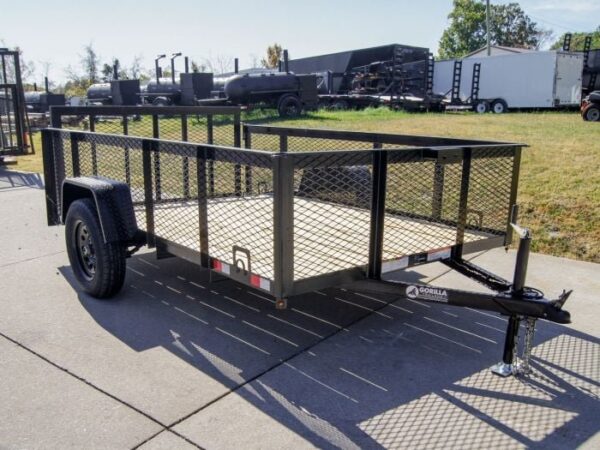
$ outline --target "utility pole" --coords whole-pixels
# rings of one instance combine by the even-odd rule
[[[486,0],[486,40],[487,56],[491,56],[490,35],[490,0]]]

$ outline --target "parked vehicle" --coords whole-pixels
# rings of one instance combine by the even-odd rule
[[[587,121],[600,122],[600,91],[594,91],[584,98],[581,105],[581,112],[583,120]]]
[[[448,96],[452,104],[466,105],[481,113],[491,111],[495,113],[504,113],[511,109],[578,107],[581,101],[582,85],[583,55],[578,53],[555,51],[531,51],[531,52],[464,58],[459,71],[454,60],[436,61],[433,79],[433,93]],[[477,64],[481,65],[479,74],[473,67]],[[475,87],[477,95],[472,95]]]
[[[464,139],[265,126],[240,124],[240,108],[172,107],[184,122],[191,116],[206,116],[208,129],[205,142],[178,142],[134,136],[49,128],[42,131],[47,216],[49,225],[65,224],[67,252],[75,278],[84,292],[101,299],[116,295],[124,285],[127,259],[144,245],[156,249],[157,258],[177,256],[272,297],[277,308],[283,309],[299,294],[309,295],[315,290],[342,285],[355,292],[386,294],[430,303],[480,309],[509,316],[502,362],[491,369],[501,377],[527,371],[537,319],[569,324],[571,315],[562,308],[571,292],[564,292],[556,299],[548,299],[538,290],[525,285],[531,234],[514,223],[517,217],[516,194],[522,145]],[[436,261],[487,287],[489,292],[458,290],[385,278],[387,273]],[[513,279],[508,281],[465,260],[462,255],[511,244],[513,229],[520,237]],[[52,124],[60,125],[60,115],[151,115],[156,132],[162,107],[118,107],[74,108],[62,107],[52,109]],[[213,115],[233,115],[222,145],[215,141]],[[521,367],[516,361],[520,321],[527,322]]]

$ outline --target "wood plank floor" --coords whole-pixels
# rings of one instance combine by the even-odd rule
[[[366,210],[299,197],[294,197],[294,279],[298,280],[367,264],[370,223],[370,212]],[[233,245],[248,249],[251,256],[252,272],[273,280],[273,201],[270,195],[253,197],[211,199],[208,204],[209,255],[231,264]],[[392,215],[385,215],[385,226],[383,260],[399,259],[403,256],[446,247],[455,244],[456,229],[449,226]],[[158,236],[199,251],[199,226],[198,207],[195,201],[155,205],[155,231]],[[465,243],[487,238],[485,233],[466,232]],[[142,227],[145,222],[143,206],[135,209],[138,225]]]

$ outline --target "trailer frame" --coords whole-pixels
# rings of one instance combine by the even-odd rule
[[[526,287],[525,282],[531,234],[517,225],[516,199],[522,144],[435,137],[276,127],[243,124],[242,131],[244,146],[238,139],[234,147],[51,128],[43,130],[44,161],[48,223],[53,226],[62,223],[74,195],[64,197],[65,185],[98,186],[120,183],[130,194],[131,216],[121,211],[118,216],[137,218],[136,229],[120,234],[136,238],[122,241],[131,254],[143,244],[156,249],[158,258],[177,256],[274,297],[278,308],[285,308],[290,297],[328,287],[351,284],[356,291],[387,293],[416,300],[482,309],[510,316],[503,361],[494,371],[505,376],[524,370],[515,361],[519,323],[524,320],[528,324],[526,342],[531,342],[537,318],[568,324],[571,316],[561,308],[571,292],[565,292],[552,301],[535,289]],[[490,294],[393,281],[388,276],[390,272],[436,261],[488,287]],[[464,254],[510,245],[514,228],[520,236],[514,279],[509,282],[463,259]],[[110,212],[110,205],[129,204],[114,198],[101,207]]]

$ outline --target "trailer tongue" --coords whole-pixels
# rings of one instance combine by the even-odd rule
[[[491,369],[495,374],[506,377],[512,374],[527,374],[531,371],[529,363],[537,319],[542,319],[561,324],[567,324],[571,322],[570,314],[562,308],[572,291],[565,291],[555,300],[546,299],[541,291],[525,286],[525,282],[531,237],[529,230],[513,225],[520,238],[514,274],[512,283],[486,271],[461,258],[451,258],[441,261],[446,265],[469,278],[475,280],[496,293],[489,294],[436,287],[426,285],[381,279],[377,280],[365,280],[353,283],[351,287],[354,291],[384,294],[400,294],[409,299],[496,312],[509,317],[504,346],[503,359]],[[517,359],[518,336],[521,321],[525,321],[526,325],[525,343],[520,363]]]
[[[333,286],[351,285],[353,290],[390,294],[414,300],[479,309],[509,316],[502,363],[492,369],[502,376],[527,372],[536,321],[542,319],[562,324],[571,322],[569,313],[562,309],[571,292],[552,300],[525,284],[531,237],[529,231],[517,225],[516,197],[522,144],[433,137],[247,125],[241,125],[237,108],[185,107],[172,109],[171,115],[181,115],[182,141],[199,132],[187,118],[196,116],[197,127],[206,128],[206,144],[51,128],[43,131],[44,159],[48,221],[51,226],[65,222],[70,263],[84,291],[97,297],[111,297],[121,289],[125,275],[125,260],[144,244],[157,249],[157,258],[177,256],[274,297],[277,308],[284,308],[298,295]],[[397,270],[437,261],[491,290],[491,294],[390,280],[388,274]],[[514,231],[520,236],[513,281],[507,281],[463,259],[464,254],[510,245]],[[60,115],[122,115],[125,129],[129,114],[152,120],[153,136],[159,136],[161,120],[180,122],[160,117],[164,109],[149,107],[64,108],[53,109],[53,126],[60,126]],[[526,333],[521,365],[516,362],[518,335],[521,322],[525,323]],[[218,127],[212,115],[233,115]]]

